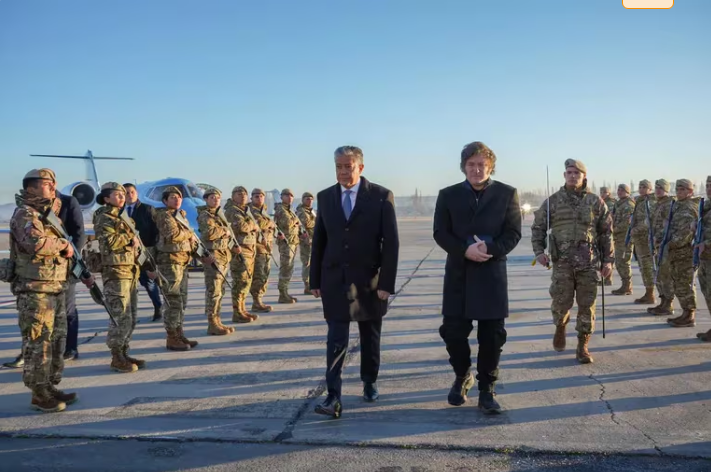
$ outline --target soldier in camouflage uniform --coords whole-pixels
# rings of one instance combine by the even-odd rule
[[[145,361],[128,357],[129,344],[136,324],[138,301],[137,283],[140,271],[137,260],[140,243],[130,227],[122,220],[120,213],[125,203],[126,188],[115,182],[106,182],[95,200],[101,207],[94,212],[93,219],[94,231],[99,244],[104,297],[108,307],[117,324],[110,323],[106,339],[106,343],[112,354],[111,370],[122,373],[129,373],[145,367]]]
[[[68,261],[73,255],[73,249],[70,243],[45,226],[43,214],[49,211],[59,214],[61,202],[55,195],[56,181],[54,172],[48,169],[34,169],[25,175],[22,190],[15,197],[17,206],[10,223],[10,258],[15,263],[11,289],[17,298],[18,322],[23,340],[25,361],[22,381],[32,392],[31,408],[45,412],[55,412],[64,410],[67,404],[74,403],[77,399],[76,393],[64,393],[56,388],[62,378],[67,330],[65,295],[68,271]]]
[[[649,239],[650,227],[648,221],[648,215],[650,220],[654,210],[654,200],[651,194],[652,187],[651,182],[645,179],[639,182],[638,191],[639,195],[636,199],[631,236],[634,249],[640,269],[645,289],[645,294],[640,298],[633,301],[638,304],[652,304],[656,303],[654,292],[654,272],[653,259],[654,255],[650,252]]]
[[[246,297],[250,290],[254,269],[256,244],[259,228],[252,217],[248,204],[247,189],[242,186],[236,186],[232,192],[232,197],[225,205],[225,213],[241,248],[239,253],[243,257],[233,257],[230,267],[233,281],[232,293],[233,315],[232,321],[236,323],[248,323],[256,320],[259,316],[246,310]]]
[[[205,311],[208,324],[207,335],[226,335],[234,332],[234,328],[223,325],[221,318],[221,306],[225,291],[223,275],[227,274],[233,251],[238,254],[240,250],[236,245],[230,250],[231,235],[228,225],[217,215],[221,198],[221,191],[211,186],[203,195],[206,205],[197,207],[200,238],[205,246],[210,252],[211,256],[203,261],[205,284],[206,288],[205,295]],[[217,265],[219,272],[212,265]]]
[[[265,193],[262,189],[256,188],[252,190],[252,200],[250,206],[250,211],[255,223],[259,226],[259,231],[257,239],[254,270],[250,292],[253,298],[252,311],[259,313],[272,311],[272,307],[263,303],[262,299],[267,289],[268,278],[270,274],[272,251],[275,227],[275,223],[269,216],[265,203]]]
[[[565,332],[574,300],[578,303],[576,330],[578,335],[576,358],[581,363],[592,363],[593,359],[588,351],[589,340],[594,330],[596,296],[597,296],[599,257],[603,258],[602,277],[608,276],[613,264],[612,217],[601,198],[588,190],[585,165],[579,161],[569,158],[565,163],[565,186],[549,197],[551,215],[548,215],[547,201],[536,211],[532,231],[532,246],[538,262],[543,265],[553,264],[552,281],[550,292],[552,299],[551,309],[556,330],[553,341],[555,351],[564,351],[566,342]],[[545,248],[548,216],[550,216],[550,260],[544,252]]]
[[[693,254],[694,224],[698,217],[698,203],[692,198],[693,192],[693,183],[687,179],[678,179],[676,183],[676,201],[672,213],[672,218],[669,225],[669,233],[665,258],[669,259],[671,276],[673,283],[673,289],[683,311],[679,317],[666,319],[672,327],[695,327],[696,296],[694,279],[695,273],[693,265]]]
[[[304,294],[311,295],[309,283],[311,247],[316,219],[316,216],[312,206],[314,198],[311,193],[305,192],[302,196],[302,202],[297,206],[296,213],[300,223],[300,240],[299,244],[300,252],[300,256],[302,264],[302,278],[304,285]]]
[[[159,270],[167,281],[167,286],[163,288],[165,297],[170,305],[166,309],[164,316],[164,326],[167,334],[166,345],[167,350],[186,351],[197,346],[198,342],[186,338],[183,329],[184,318],[188,295],[188,265],[197,247],[193,232],[177,221],[178,214],[186,220],[186,212],[180,209],[182,202],[182,194],[177,187],[172,186],[163,191],[162,198],[165,208],[153,208],[153,218],[156,223],[159,233],[158,242],[156,246],[156,260]]]
[[[609,211],[614,218],[615,210],[615,206],[616,200],[612,197],[608,187],[604,186],[599,189],[600,196],[607,206]],[[614,271],[611,271],[610,276],[605,278],[601,282],[608,286],[614,285],[613,284],[612,276]]]
[[[656,200],[652,217],[652,229],[654,238],[655,256],[658,256],[669,214],[672,202],[676,199],[669,195],[670,185],[665,179],[660,179],[655,182],[655,200]],[[672,305],[674,297],[673,281],[671,274],[671,267],[670,260],[665,257],[661,261],[657,260],[656,287],[660,297],[660,301],[659,305],[647,309],[648,313],[660,316],[671,316],[673,313]]]
[[[281,191],[281,203],[276,205],[275,212],[275,219],[277,230],[278,245],[280,256],[280,269],[278,285],[279,293],[278,303],[294,303],[298,300],[288,293],[288,288],[294,269],[294,261],[298,243],[299,243],[300,225],[299,219],[291,207],[293,200],[293,192],[288,188]]]
[[[707,306],[707,310],[711,310],[711,176],[707,176],[706,185],[706,198],[703,209],[702,222],[702,235],[701,242],[697,245],[700,253],[700,261],[698,275],[699,285]],[[706,332],[697,333],[697,337],[702,341],[707,342],[711,342],[711,328]]]
[[[622,281],[621,287],[611,292],[614,295],[629,295],[633,293],[632,284],[632,280],[631,261],[634,248],[630,240],[629,246],[625,244],[626,236],[631,222],[631,218],[635,208],[635,202],[630,196],[630,187],[626,184],[620,184],[617,191],[618,199],[614,204],[613,217],[613,236],[615,251],[615,265]]]

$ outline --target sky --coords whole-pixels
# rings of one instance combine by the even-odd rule
[[[235,185],[316,192],[335,183],[333,151],[343,144],[357,145],[364,150],[364,176],[391,189],[398,196],[412,195],[417,188],[427,196],[463,179],[458,158],[465,143],[482,140],[498,155],[495,178],[524,190],[545,188],[545,168],[549,165],[552,187],[562,183],[563,163],[568,157],[583,160],[594,183],[685,178],[701,183],[709,173],[709,137],[711,133],[711,0],[678,0],[670,10],[626,10],[620,0],[444,0],[264,0],[256,1],[228,0],[0,0],[0,203],[10,202],[29,169],[48,166],[56,170],[60,187],[86,178],[81,162],[29,157],[29,153],[83,154],[90,148],[95,155],[134,157],[132,162],[98,162],[99,179],[139,182],[173,176],[209,183],[228,191]]]

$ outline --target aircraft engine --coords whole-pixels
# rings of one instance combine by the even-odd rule
[[[92,208],[95,203],[95,199],[97,194],[95,188],[88,182],[79,181],[81,182],[76,182],[64,188],[61,193],[74,196],[78,201],[82,209],[85,210]]]

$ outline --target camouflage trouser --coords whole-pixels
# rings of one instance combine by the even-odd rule
[[[634,246],[631,242],[629,246],[624,246],[624,238],[620,241],[615,240],[615,265],[622,281],[630,281],[632,277],[631,264]]]
[[[673,300],[675,294],[674,291],[674,284],[671,271],[672,271],[672,264],[669,255],[668,249],[666,249],[666,253],[662,260],[661,265],[659,265],[656,281],[656,286],[660,296],[668,299]]]
[[[225,280],[211,264],[204,265],[205,293],[205,311],[208,321],[214,317],[220,317],[222,300],[225,292]],[[227,276],[229,267],[229,263],[221,263],[221,261],[216,261],[216,264],[222,274]]]
[[[692,248],[690,247],[674,250],[670,250],[668,256],[671,262],[671,275],[673,282],[673,289],[682,309],[687,310],[696,310],[696,300]]]
[[[244,259],[244,264],[238,254],[234,256],[230,264],[230,269],[233,281],[232,294],[232,298],[233,308],[240,300],[245,299],[250,290],[252,279],[252,275],[254,274],[255,254],[253,250],[246,250],[243,246],[241,254]]]
[[[278,289],[281,291],[287,291],[294,269],[294,262],[297,245],[289,245],[286,241],[280,240],[278,242],[278,247],[280,255],[280,265],[278,285]]]
[[[159,264],[158,268],[167,281],[166,287],[161,287],[170,307],[166,306],[164,317],[164,326],[166,330],[174,330],[183,326],[185,310],[188,299],[188,274],[187,265],[175,264]]]
[[[573,306],[574,298],[577,302],[578,308],[576,330],[579,334],[592,334],[594,330],[596,299],[599,279],[597,271],[592,268],[576,269],[566,263],[553,263],[552,281],[549,292],[552,298],[552,303],[551,307],[554,324],[558,326],[567,325],[570,315],[570,310]]]
[[[103,286],[105,298],[108,306],[113,316],[117,323],[116,327],[110,321],[106,340],[107,347],[112,350],[117,349],[121,349],[128,346],[137,321],[138,294],[137,287],[137,278],[133,279],[113,279],[105,280]]]
[[[648,239],[644,238],[639,240],[633,240],[635,252],[637,257],[643,281],[645,288],[654,288],[654,275],[652,255],[650,251]]]
[[[259,253],[255,255],[253,276],[250,291],[253,298],[256,299],[263,296],[267,290],[268,279],[270,274],[271,262],[271,254],[263,253]]]
[[[23,383],[33,391],[40,388],[46,388],[51,384],[56,385],[60,383],[64,368],[64,355],[67,333],[67,324],[65,298],[64,293],[54,294],[31,292],[19,292],[17,296],[18,322],[23,340],[25,363],[23,373]]]
[[[711,310],[711,260],[701,260],[700,263],[698,274],[699,285],[703,296],[706,302],[707,310]]]
[[[307,290],[309,287],[310,265],[311,247],[311,243],[308,241],[304,241],[302,240],[299,245],[300,251],[300,255],[302,266],[302,280]]]

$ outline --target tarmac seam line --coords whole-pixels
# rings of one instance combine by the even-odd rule
[[[281,443],[293,437],[293,431],[298,423],[311,406],[314,400],[322,395],[326,389],[326,381],[324,377],[314,389],[309,390],[304,402],[291,419],[286,424],[284,430],[274,437],[273,442],[277,443]],[[388,303],[388,309],[392,305],[395,300],[402,292],[412,279],[426,259],[430,257],[436,246],[433,246],[421,260],[416,265],[408,277],[391,297]],[[360,335],[349,344],[343,363],[343,368],[349,365],[360,344]]]

